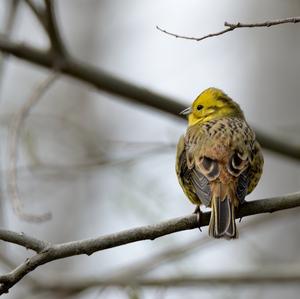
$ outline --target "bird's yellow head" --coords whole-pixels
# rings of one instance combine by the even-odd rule
[[[188,108],[182,111],[181,114],[188,115],[188,119],[189,127],[197,123],[203,123],[212,120],[224,117],[233,117],[244,118],[243,113],[238,104],[236,103],[221,90],[216,88],[211,87],[205,90],[196,98],[191,107]]]

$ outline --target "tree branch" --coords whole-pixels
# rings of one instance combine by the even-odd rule
[[[12,122],[9,129],[10,132],[8,140],[8,152],[9,156],[8,159],[9,163],[8,176],[7,187],[15,214],[21,219],[31,222],[40,222],[48,220],[51,218],[51,213],[46,213],[38,215],[28,213],[24,211],[23,205],[21,200],[18,186],[17,181],[17,169],[18,147],[18,140],[20,135],[21,129],[24,123],[25,119],[32,108],[40,99],[57,78],[59,74],[54,72],[49,75],[45,80],[34,89],[30,97],[26,100],[22,106],[17,112],[12,119]]]
[[[208,246],[215,245],[214,239],[207,235],[200,238],[202,239],[197,238],[187,243],[176,246],[173,245],[159,252],[152,255],[148,255],[145,259],[124,266],[120,269],[111,270],[108,272],[116,274],[106,275],[106,279],[113,280],[119,280],[125,278],[127,279],[130,278],[133,280],[154,270],[163,264],[172,261],[178,261],[183,258],[195,251],[199,254],[202,248],[207,248]],[[246,222],[239,225],[239,231],[247,230],[247,231],[256,229],[263,225],[267,225],[271,222],[275,222],[273,217],[259,217],[252,221]],[[282,220],[283,216],[291,218],[289,217],[299,216],[299,211],[295,209],[286,214],[280,215]]]
[[[95,252],[143,240],[153,240],[159,237],[180,231],[193,229],[198,227],[197,216],[193,214],[187,216],[173,219],[157,224],[126,230],[117,233],[101,236],[101,237],[52,245],[18,233],[2,231],[2,236],[0,230],[0,239],[15,243],[26,248],[30,248],[36,250],[37,254],[28,259],[22,264],[8,274],[0,276],[0,294],[7,292],[14,285],[26,275],[38,267],[49,262],[67,257],[84,254],[90,255]],[[238,218],[258,214],[271,212],[300,206],[300,192],[278,197],[263,199],[244,203],[241,207],[236,216]],[[210,212],[206,212],[201,215],[201,226],[207,226],[210,218]]]
[[[16,22],[16,19],[19,8],[20,1],[18,0],[13,0],[8,3],[8,11],[4,14],[6,15],[5,22],[2,26],[3,27],[3,31],[2,35],[8,38],[11,36],[14,26]],[[2,84],[4,71],[5,66],[4,59],[6,55],[5,53],[1,53],[0,58],[0,84]]]
[[[64,59],[68,54],[65,46],[58,27],[54,8],[54,0],[44,0],[46,5],[46,9],[45,14],[47,21],[47,31],[51,42],[52,48],[57,55],[61,58],[62,64]]]
[[[68,57],[64,62],[59,70],[63,73],[95,87],[98,89],[123,97],[132,102],[137,103],[151,107],[167,113],[182,119],[184,118],[178,114],[186,107],[178,101],[169,97],[165,96],[159,94],[133,84],[109,74],[93,66],[81,62],[74,58]],[[19,58],[47,68],[53,69],[58,65],[56,58],[49,55],[48,51],[40,50],[24,44],[17,44],[12,42],[1,36],[0,37],[0,51],[13,55]],[[299,147],[276,139],[257,130],[255,130],[260,144],[265,148],[283,155],[300,160],[300,151]]]
[[[38,19],[40,23],[43,27],[46,32],[48,31],[48,27],[47,20],[45,17],[45,11],[43,7],[40,7],[40,5],[36,4],[31,0],[25,0],[26,3],[37,18]]]
[[[256,23],[233,23],[225,22],[224,25],[226,28],[218,32],[212,33],[199,37],[195,37],[180,35],[168,31],[157,26],[156,27],[158,30],[166,34],[174,37],[177,38],[196,41],[201,41],[208,38],[219,36],[239,28],[246,28],[265,27],[269,27],[287,23],[299,23],[300,21],[300,17],[290,17],[292,18],[287,18],[275,20],[267,21]]]
[[[193,37],[181,35],[174,33],[168,31],[158,26],[156,26],[156,29],[170,36],[172,36],[176,38],[184,39],[189,40],[200,41],[209,38],[218,36],[234,30],[233,28],[227,28],[215,33],[211,33],[201,37]]]
[[[12,231],[1,229],[0,230],[0,240],[19,245],[27,249],[30,249],[38,253],[49,246],[49,243],[29,236],[23,233],[17,233]]]
[[[168,247],[159,252],[149,256],[144,259],[135,262],[123,267],[109,270],[110,275],[106,275],[105,279],[94,278],[92,277],[70,278],[67,280],[60,280],[47,279],[47,281],[38,280],[34,280],[30,277],[30,283],[32,291],[36,291],[40,292],[49,291],[55,293],[74,294],[79,293],[87,289],[96,287],[98,288],[115,287],[114,282],[120,282],[125,284],[135,286],[139,283],[142,276],[164,264],[171,261],[177,261],[185,257],[195,251],[199,254],[202,249],[216,244],[214,239],[206,235],[201,238],[197,238],[189,242],[175,246]],[[239,231],[258,229],[259,226],[267,224],[274,221],[274,217],[259,217],[254,220],[240,224]],[[296,209],[294,209],[288,213],[276,215],[281,217],[280,219],[288,217],[298,216],[300,212]],[[211,279],[211,283],[215,282],[216,276],[211,276],[207,277],[206,275],[200,278]],[[276,268],[272,271],[268,271],[267,273],[276,273]],[[295,275],[288,267],[290,275]],[[186,277],[184,276],[186,283],[189,284]],[[143,288],[143,282],[139,285]],[[10,266],[10,269],[15,268]]]
[[[81,292],[89,288],[98,287],[122,287],[135,286],[151,288],[182,287],[201,287],[205,285],[221,286],[231,284],[247,285],[268,284],[299,284],[300,280],[300,271],[265,271],[259,271],[255,271],[236,273],[227,273],[216,275],[215,274],[196,276],[186,275],[167,278],[137,278],[132,280],[127,278],[113,280],[94,278],[86,279],[62,280],[42,283],[33,288],[38,290],[68,293],[76,293]]]
[[[27,4],[38,20],[47,34],[50,41],[51,49],[51,54],[55,56],[54,58],[58,68],[61,66],[57,63],[63,63],[65,59],[68,55],[68,52],[65,46],[58,27],[55,13],[54,4],[54,0],[44,0],[45,5],[43,6],[39,5],[35,3],[31,0],[25,0]]]

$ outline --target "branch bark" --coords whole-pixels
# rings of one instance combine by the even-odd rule
[[[45,248],[49,246],[49,243],[46,242],[27,235],[23,233],[17,233],[12,231],[1,229],[0,230],[0,239],[7,242],[22,246],[23,247],[27,249],[30,249],[36,252],[40,252]]]
[[[0,239],[17,244],[21,246],[35,250],[37,253],[9,273],[4,275],[0,276],[0,294],[6,293],[13,286],[25,276],[38,267],[49,262],[67,257],[84,254],[90,255],[95,252],[143,240],[152,240],[176,232],[193,229],[198,227],[197,216],[193,214],[186,216],[173,219],[157,224],[122,231],[117,233],[106,235],[100,237],[52,245],[28,236],[4,230],[0,231]],[[278,197],[257,200],[243,204],[237,214],[237,218],[258,214],[271,212],[300,206],[300,192]],[[210,218],[210,212],[204,212],[200,220],[202,226],[207,226]]]
[[[224,25],[226,28],[220,31],[213,33],[208,34],[200,37],[185,36],[170,32],[157,26],[156,27],[158,30],[166,34],[174,37],[177,38],[196,41],[201,41],[208,38],[219,36],[239,28],[247,28],[268,27],[275,26],[277,25],[289,23],[299,23],[300,21],[300,17],[290,17],[292,18],[287,18],[275,20],[271,20],[257,23],[233,23],[225,22]]]
[[[169,97],[162,95],[138,86],[124,80],[116,77],[90,65],[83,63],[76,59],[71,57],[65,58],[64,63],[55,61],[55,57],[51,56],[47,50],[40,50],[24,44],[17,44],[6,39],[0,36],[0,51],[6,53],[35,64],[48,68],[53,69],[60,65],[60,72],[93,86],[99,89],[125,98],[129,101],[157,109],[176,117],[183,119],[178,113],[186,107],[178,101]],[[264,148],[294,159],[300,160],[300,147],[281,141],[257,130],[255,130],[260,143]]]

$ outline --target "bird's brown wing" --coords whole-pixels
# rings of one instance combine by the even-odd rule
[[[211,205],[212,186],[211,182],[219,181],[225,186],[230,186],[230,188],[223,188],[221,197],[227,193],[231,193],[230,196],[235,198],[235,206],[244,201],[246,195],[252,191],[260,178],[263,162],[261,151],[259,146],[255,139],[255,135],[244,120],[228,118],[214,122],[208,123],[208,126],[195,126],[188,129],[185,138],[181,137],[177,149],[177,175],[180,183],[185,193],[192,202],[196,204],[200,201],[207,206]]]
[[[247,191],[247,194],[251,193],[254,189],[258,183],[262,174],[263,170],[264,160],[262,153],[261,147],[257,141],[255,141],[252,146],[251,152],[252,156],[251,162],[251,166],[249,170],[249,183]]]
[[[177,146],[176,171],[179,182],[184,192],[192,203],[199,205],[202,203],[208,206],[210,202],[211,192],[208,179],[192,165],[190,165],[190,156],[187,151],[184,136],[181,136]]]

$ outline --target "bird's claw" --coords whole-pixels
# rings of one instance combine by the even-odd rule
[[[198,215],[197,216],[197,221],[198,227],[200,231],[201,232],[202,232],[201,225],[201,215],[202,213],[199,205],[197,205],[194,211],[194,214]]]

